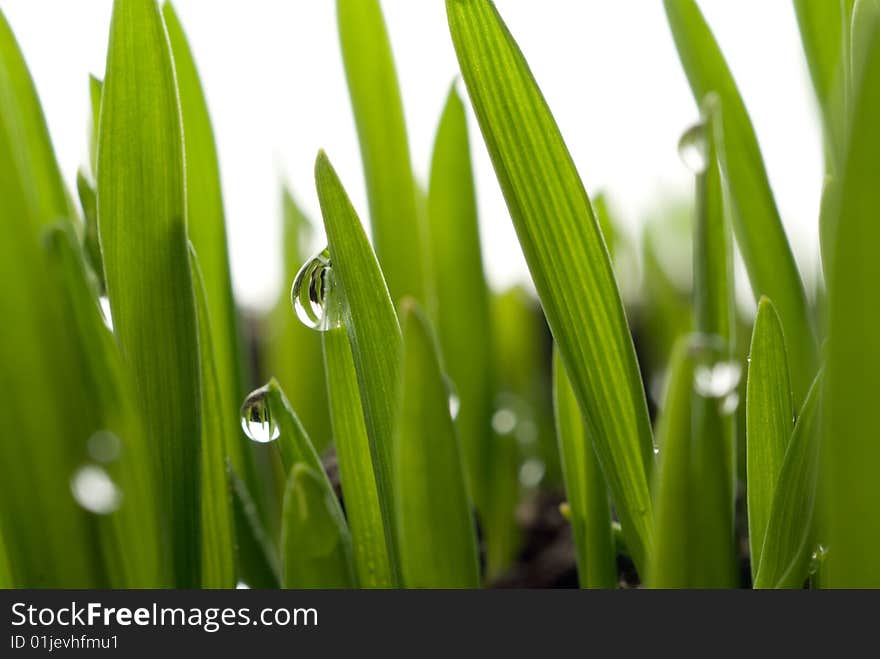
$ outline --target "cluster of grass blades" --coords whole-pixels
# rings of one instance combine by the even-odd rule
[[[527,61],[490,0],[446,0],[449,28],[465,87],[527,262],[538,300],[522,289],[492,292],[483,273],[465,100],[453,84],[439,122],[426,186],[414,177],[396,71],[378,0],[336,0],[340,43],[360,143],[373,235],[370,239],[326,153],[317,154],[314,177],[328,247],[314,256],[304,251],[316,228],[284,189],[284,273],[293,290],[253,326],[247,348],[232,292],[216,148],[194,57],[172,5],[149,0],[114,0],[104,81],[90,78],[89,160],[76,174],[77,199],[65,187],[31,77],[10,27],[0,13],[0,279],[0,315],[7,320],[0,345],[0,587],[477,588],[506,578],[524,553],[523,508],[557,516],[571,533],[578,582],[584,588],[613,588],[625,581],[651,587],[776,588],[880,586],[880,442],[870,400],[880,389],[879,223],[880,6],[872,0],[793,1],[823,122],[828,170],[819,218],[824,277],[818,300],[807,296],[785,235],[749,115],[726,62],[694,0],[665,0],[666,16],[701,119],[680,138],[681,158],[694,176],[693,200],[659,210],[636,252],[605,197],[590,198]],[[758,309],[753,319],[734,304],[734,250],[742,254]],[[693,255],[685,286],[668,268],[672,243]],[[644,295],[620,294],[637,261],[641,263]]]

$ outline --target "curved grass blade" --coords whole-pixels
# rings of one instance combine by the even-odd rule
[[[232,588],[235,584],[235,541],[226,470],[226,447],[238,440],[238,432],[233,433],[228,425],[223,422],[225,417],[223,403],[216,366],[210,314],[203,276],[194,246],[190,242],[189,253],[198,316],[201,376],[201,403],[202,417],[201,462],[202,488],[201,497],[202,566],[201,588]]]
[[[865,60],[860,88],[855,97],[848,151],[842,175],[833,276],[829,278],[828,296],[830,317],[829,329],[827,425],[823,450],[823,468],[827,469],[823,482],[828,526],[828,557],[822,574],[830,587],[880,587],[880,557],[875,549],[880,543],[880,517],[876,513],[880,504],[880,484],[876,477],[880,462],[880,448],[876,412],[876,395],[880,388],[880,304],[876,282],[880,280],[880,225],[877,221],[877,210],[880,205],[880,189],[877,185],[877,158],[880,151],[880,127],[876,119],[880,114],[880,26],[876,25]]]
[[[759,303],[751,341],[746,396],[747,485],[749,537],[752,577],[754,581],[760,564],[765,535],[781,469],[794,425],[788,362],[781,322],[770,300],[764,296]]]
[[[333,433],[347,518],[353,541],[354,559],[360,588],[390,588],[396,584],[389,560],[386,539],[391,533],[383,519],[370,450],[370,443],[365,424],[355,368],[348,337],[344,328],[337,328],[322,333],[325,365]]]
[[[607,489],[579,407],[558,352],[554,350],[554,397],[558,439],[568,504],[571,511],[571,521],[575,542],[579,581],[582,588],[614,588],[618,581]]]
[[[323,482],[326,478],[318,474],[301,462],[293,464],[285,489],[281,540],[283,561],[283,573],[282,588],[350,588],[356,586],[352,560],[351,538],[343,516],[332,490],[328,492]]]
[[[464,104],[453,86],[450,90],[435,139],[428,197],[428,210],[431,252],[437,298],[435,318],[444,366],[455,387],[460,403],[456,424],[467,472],[469,488],[478,509],[485,508],[491,433],[489,428],[492,411],[492,371],[491,324],[488,287],[485,278],[480,249],[476,203]]]
[[[92,411],[88,413],[94,431],[80,459],[84,466],[102,469],[118,488],[120,505],[108,514],[92,516],[109,585],[115,588],[140,588],[167,585],[172,580],[161,562],[160,534],[158,524],[159,514],[150,470],[149,451],[142,423],[136,408],[130,378],[124,370],[118,347],[105,325],[91,287],[76,236],[68,222],[52,224],[44,233],[43,243],[50,262],[50,272],[61,294],[59,302],[67,331],[75,340],[79,361],[78,375],[88,384],[87,393]],[[79,415],[84,418],[86,411],[82,408]]]
[[[427,252],[424,222],[418,211],[402,104],[388,36],[378,0],[337,0],[337,15],[341,49],[360,145],[370,209],[370,216],[377,255],[384,271],[393,300],[398,301],[405,295],[414,296],[424,303],[428,303],[428,274],[425,267]]]
[[[279,433],[277,441],[273,442],[279,452],[284,471],[288,474],[296,463],[301,462],[320,475],[325,473],[320,459],[310,439],[297,416],[293,410],[278,382],[274,378],[261,389],[265,394],[270,416],[277,424]],[[332,485],[327,479],[327,486],[332,489]]]
[[[801,588],[806,580],[811,552],[810,540],[813,534],[813,520],[818,480],[820,437],[818,416],[822,385],[822,375],[820,371],[810,391],[796,423],[787,448],[776,486],[760,557],[760,562],[754,580],[754,588]]]
[[[98,169],[98,220],[108,291],[116,335],[135,380],[141,408],[153,449],[153,464],[163,500],[164,522],[168,531],[177,587],[196,587],[200,582],[200,378],[198,332],[194,295],[187,250],[184,158],[179,109],[172,59],[163,22],[154,0],[117,0],[114,4],[100,122]]]
[[[733,250],[731,232],[725,212],[724,192],[718,154],[718,142],[721,137],[721,109],[718,95],[710,94],[704,100],[702,106],[703,122],[700,129],[705,148],[706,167],[696,175],[696,219],[694,243],[694,306],[696,331],[706,336],[720,339],[720,359],[725,362],[733,361],[735,346],[735,299],[733,269]],[[723,414],[716,400],[702,397],[695,406],[697,434],[704,439],[699,445],[707,451],[706,460],[718,467],[717,476],[726,479],[730,502],[726,515],[722,512],[726,509],[719,505],[717,510],[707,510],[706,515],[721,513],[729,525],[733,526],[733,506],[736,490],[736,449],[735,418],[734,414]],[[705,501],[710,509],[720,503]],[[708,479],[703,482],[714,491]],[[712,441],[714,436],[721,441]]]
[[[712,91],[718,95],[722,106],[720,152],[722,168],[730,194],[734,229],[756,299],[765,294],[774,300],[780,315],[791,355],[792,381],[796,403],[801,404],[816,371],[818,359],[816,343],[809,316],[804,288],[781,222],[752,125],[732,75],[714,38],[694,0],[664,0],[667,16],[678,51],[695,99],[700,102]]]
[[[95,287],[101,292],[106,292],[106,286],[97,221],[97,195],[93,181],[88,176],[82,167],[78,169],[76,179],[77,191],[85,222],[83,238],[83,247],[90,267],[95,279]]]
[[[655,549],[648,574],[648,584],[653,588],[728,588],[736,585],[733,529],[729,514],[725,515],[723,509],[729,505],[725,490],[723,496],[713,495],[724,482],[713,467],[712,454],[705,445],[719,440],[695,423],[695,403],[699,398],[694,389],[695,372],[705,346],[701,338],[690,336],[679,341],[672,355],[666,398],[657,431],[660,450],[660,464],[656,485]]]
[[[651,503],[647,478],[653,462],[651,430],[635,352],[605,245],[584,188],[558,128],[520,50],[490,0],[446,0],[449,25],[465,83],[552,332],[585,417],[637,566],[644,568],[651,545]]]
[[[402,396],[395,437],[395,472],[398,532],[401,565],[405,586],[415,588],[478,588],[480,580],[475,529],[455,427],[449,411],[449,392],[445,383],[432,333],[427,320],[410,299],[402,308],[404,344],[400,389]]]
[[[0,11],[0,120],[4,131],[9,165],[19,172],[26,173],[30,177],[24,198],[28,213],[18,221],[28,220],[39,223],[50,223],[60,218],[75,219],[76,215],[69,203],[44,116],[33,82],[13,33],[2,11]]]
[[[247,445],[238,440],[238,425],[237,408],[242,392],[240,341],[229,267],[225,221],[218,163],[213,131],[198,72],[183,28],[171,3],[166,1],[162,12],[167,28],[175,69],[184,139],[187,221],[187,234],[199,257],[211,327],[212,357],[216,374],[220,407],[216,410],[221,416],[218,422],[224,429],[224,449],[239,473],[246,475],[251,484],[256,477]]]
[[[244,482],[239,478],[231,464],[227,461],[227,471],[232,498],[234,519],[239,556],[248,556],[250,560],[238,563],[241,571],[240,577],[250,588],[279,588],[281,583],[281,567],[276,546],[262,525],[259,512]]]
[[[343,298],[344,324],[349,337],[360,393],[381,509],[386,526],[386,542],[393,573],[399,574],[396,541],[393,534],[394,518],[392,461],[393,431],[398,392],[398,375],[402,340],[399,323],[380,268],[361,224],[335,171],[324,153],[319,152],[315,167],[316,184],[333,266],[333,272]]]
[[[274,376],[279,382],[308,432],[317,450],[321,452],[330,444],[331,430],[320,336],[299,322],[291,307],[289,285],[293,282],[300,267],[311,255],[306,252],[313,230],[312,224],[296,203],[290,191],[285,187],[282,192],[284,282],[281,294],[267,320],[267,330],[265,340],[265,377]]]

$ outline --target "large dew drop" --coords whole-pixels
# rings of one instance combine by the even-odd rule
[[[296,315],[303,324],[312,329],[319,331],[325,331],[339,327],[342,321],[341,303],[334,290],[335,286],[329,251],[325,249],[305,263],[297,274],[291,289],[291,299]]]
[[[266,443],[276,440],[280,434],[279,427],[271,415],[267,398],[268,394],[266,387],[262,387],[248,394],[243,403],[241,409],[241,425],[244,432],[251,440],[260,443]]]
[[[706,141],[705,128],[705,124],[699,123],[692,126],[686,130],[680,139],[678,146],[679,157],[688,169],[695,174],[700,174],[704,172],[708,165],[708,149]]]
[[[78,504],[92,513],[104,515],[111,513],[118,509],[122,498],[121,492],[106,471],[101,467],[94,465],[87,465],[77,469],[71,480],[71,491]]]

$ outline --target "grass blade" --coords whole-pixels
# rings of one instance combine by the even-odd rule
[[[397,516],[401,566],[405,585],[414,588],[477,588],[479,584],[479,568],[475,529],[455,427],[449,411],[449,394],[440,365],[433,335],[426,319],[412,301],[403,307],[404,347],[400,389],[402,396],[395,437],[396,451],[395,455]]]
[[[693,573],[693,515],[689,507],[693,500],[691,488],[692,484],[691,456],[694,362],[688,351],[688,338],[678,342],[670,360],[670,367],[663,410],[657,429],[657,439],[661,452],[655,488],[656,515],[655,548],[650,558],[651,562],[647,582],[653,588],[684,588],[697,586],[697,578]]]
[[[87,440],[101,426],[100,409],[90,387],[83,387],[80,375],[87,372],[78,331],[71,331],[64,290],[59,287],[51,257],[40,239],[41,229],[58,220],[70,221],[63,187],[33,84],[5,17],[0,13],[0,230],[0,277],[6,284],[0,288],[0,316],[6,321],[0,337],[0,440],[0,474],[4,495],[0,500],[0,524],[13,583],[21,587],[106,587],[107,576],[100,566],[92,515],[76,503],[70,491],[71,477],[82,464]]]
[[[467,471],[469,488],[478,509],[484,510],[491,434],[489,429],[492,412],[492,375],[491,324],[488,287],[485,278],[480,249],[476,203],[464,105],[453,85],[449,93],[434,143],[428,202],[431,256],[436,280],[436,326],[444,365],[455,387],[460,403],[460,410],[455,421]]]
[[[703,101],[703,123],[700,129],[705,143],[706,167],[696,175],[696,220],[694,244],[694,306],[696,331],[706,336],[720,338],[720,360],[725,363],[734,363],[735,337],[735,298],[733,268],[733,251],[731,231],[726,218],[722,177],[718,156],[718,141],[721,136],[721,112],[718,97],[712,93]],[[733,504],[736,490],[736,450],[735,415],[721,413],[717,400],[703,398],[696,403],[697,433],[702,439],[699,445],[710,452],[706,456],[708,462],[718,467],[718,477],[726,477],[730,503],[726,515],[722,506],[712,512],[722,514],[722,518],[732,527]],[[706,482],[711,491],[716,489]]]
[[[689,336],[679,341],[672,356],[666,397],[656,433],[660,447],[660,465],[655,494],[656,508],[655,547],[648,576],[648,584],[654,588],[727,588],[736,586],[733,527],[728,511],[729,503],[726,481],[720,473],[718,453],[711,448],[710,443],[721,443],[699,421],[695,405],[701,398],[694,390],[696,370],[700,365],[706,345],[701,336]]]
[[[353,541],[354,557],[360,588],[389,588],[395,585],[385,540],[393,531],[387,532],[381,509],[370,450],[370,443],[365,424],[355,368],[348,337],[344,328],[338,328],[322,333],[323,349],[333,432],[347,517]]]
[[[393,301],[399,301],[403,295],[411,295],[424,302],[428,301],[428,274],[425,267],[427,253],[424,222],[417,209],[416,194],[401,99],[388,36],[378,0],[337,0],[337,15],[341,49],[360,145],[370,209],[370,215],[377,255],[382,265]]]
[[[69,203],[37,93],[21,52],[4,14],[0,11],[0,109],[10,166],[30,177],[25,200],[28,210],[27,218],[35,222],[49,223],[61,218],[76,220],[76,215]]]
[[[849,28],[847,14],[842,0],[833,0],[825,2],[815,2],[811,0],[793,0],[803,46],[811,77],[821,111],[825,136],[827,165],[832,172],[838,169],[844,148],[845,122],[844,90],[846,70],[846,54]]]
[[[325,154],[321,152],[317,157],[315,171],[317,189],[331,256],[333,272],[343,300],[344,322],[349,337],[361,398],[380,503],[386,526],[386,541],[393,573],[399,574],[396,541],[391,530],[395,528],[394,521],[392,458],[393,435],[402,339],[398,320],[381,270],[358,217],[337,175]]]
[[[695,98],[699,104],[711,91],[718,95],[721,105],[721,164],[730,193],[734,228],[738,244],[747,268],[753,292],[757,300],[763,295],[769,296],[777,306],[791,355],[792,382],[796,404],[802,403],[817,368],[817,348],[808,312],[804,289],[778,213],[754,130],[732,75],[714,38],[694,0],[664,0],[667,15],[680,58]]]
[[[89,75],[89,88],[90,110],[88,126],[88,147],[90,174],[94,180],[97,172],[98,141],[101,100],[103,88],[103,84],[102,80],[93,75]]]
[[[317,474],[302,462],[296,462],[290,472],[285,491],[283,509],[282,538],[283,573],[282,588],[352,588],[355,584],[352,562],[351,539],[341,510],[332,491],[328,492],[323,482],[326,478]]]
[[[571,521],[575,542],[579,581],[582,588],[614,588],[617,584],[617,572],[607,489],[583,418],[557,349],[554,353],[554,397],[558,439],[568,503],[571,511]]]
[[[217,380],[220,406],[216,411],[221,415],[219,423],[224,429],[224,449],[239,473],[255,478],[247,445],[238,440],[238,418],[236,412],[242,393],[240,344],[235,303],[232,290],[219,168],[212,127],[198,72],[183,28],[171,3],[167,1],[162,8],[173,56],[184,136],[187,221],[187,234],[199,257],[211,327],[212,357]]]
[[[12,574],[10,569],[2,533],[0,533],[0,589],[10,589],[14,588],[14,583],[12,579]]]
[[[747,477],[748,515],[752,578],[758,573],[765,536],[780,472],[792,432],[794,412],[792,403],[787,355],[781,322],[770,300],[765,297],[760,301],[751,340],[746,399]]]
[[[876,514],[880,501],[880,484],[876,477],[880,462],[876,412],[876,394],[880,389],[880,306],[876,282],[880,280],[880,225],[877,221],[877,209],[880,205],[880,190],[876,184],[877,156],[880,151],[880,127],[876,121],[880,106],[880,23],[875,23],[874,33],[866,55],[860,87],[855,99],[848,152],[842,174],[835,257],[828,290],[830,318],[828,363],[829,391],[823,462],[827,472],[826,504],[829,554],[826,562],[828,585],[832,587],[880,587],[880,560],[876,548],[880,542],[880,517]]]
[[[762,548],[760,562],[754,580],[754,588],[801,588],[806,580],[810,560],[814,510],[817,490],[819,459],[819,424],[818,417],[822,385],[821,371],[813,384],[793,430],[779,474]]]
[[[232,588],[235,584],[235,545],[233,523],[227,479],[226,447],[238,440],[238,434],[223,422],[225,415],[216,365],[211,321],[203,275],[194,246],[189,244],[189,254],[198,316],[201,378],[201,404],[202,418],[201,461],[202,489],[201,493],[202,569],[201,584],[203,588]]]
[[[279,588],[281,583],[281,567],[277,549],[262,524],[259,512],[244,482],[239,478],[231,464],[227,464],[228,477],[232,495],[233,511],[240,556],[247,556],[252,559],[240,564],[240,577],[250,588]]]
[[[552,332],[585,417],[637,566],[643,568],[651,547],[651,502],[648,487],[648,473],[653,462],[651,431],[635,353],[605,245],[584,188],[556,124],[520,50],[490,0],[446,0],[449,23],[462,74]]]
[[[200,438],[201,428],[198,329],[187,247],[184,160],[179,108],[172,60],[164,25],[154,0],[116,0],[113,12],[100,123],[98,167],[98,220],[109,296],[116,333],[125,358],[134,375],[141,408],[153,449],[153,462],[163,499],[164,522],[168,531],[177,587],[196,587],[200,582]]]

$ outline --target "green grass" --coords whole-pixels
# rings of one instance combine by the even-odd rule
[[[783,228],[746,104],[707,22],[693,0],[665,0],[668,23],[702,119],[681,140],[694,185],[688,199],[659,201],[639,240],[621,227],[610,198],[585,192],[592,172],[579,172],[524,54],[491,0],[446,0],[449,28],[467,98],[452,85],[439,116],[427,182],[414,176],[394,60],[378,0],[337,0],[340,44],[361,150],[369,207],[355,210],[326,153],[316,154],[315,181],[321,224],[308,220],[289,189],[282,189],[284,293],[271,310],[251,322],[246,343],[232,290],[217,149],[194,54],[172,5],[149,0],[114,0],[105,79],[83,78],[89,89],[88,158],[75,174],[76,198],[65,187],[33,83],[11,28],[0,12],[0,281],[0,317],[6,319],[0,347],[0,587],[233,587],[238,581],[259,588],[461,588],[554,581],[536,569],[535,529],[553,528],[581,587],[731,588],[880,587],[880,438],[872,405],[880,384],[878,189],[875,179],[880,151],[880,13],[875,2],[793,2],[822,123],[827,168],[818,229],[823,257],[819,300],[809,301]],[[536,289],[492,290],[484,273],[471,153],[483,140]],[[300,323],[286,295],[323,225],[328,255],[304,295],[322,321],[319,332]],[[758,309],[750,316],[735,304],[734,255],[742,254]],[[248,413],[248,440],[239,418],[243,399]],[[480,133],[468,132],[468,112],[475,114]],[[112,326],[98,302],[108,296]]]

